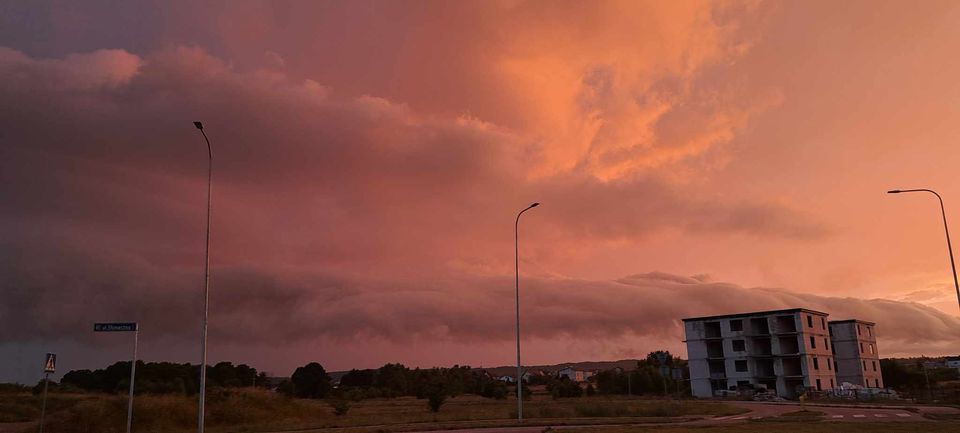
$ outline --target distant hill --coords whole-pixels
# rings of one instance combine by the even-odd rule
[[[607,370],[619,367],[627,371],[631,371],[636,369],[638,360],[634,359],[624,359],[626,360],[608,361],[590,361],[572,362],[550,365],[523,366],[528,371],[532,371],[541,370],[549,372],[555,372],[561,369],[569,366],[575,369],[587,371],[598,370]],[[516,373],[516,366],[500,366],[496,367],[475,367],[474,370],[484,370],[495,376],[514,376]],[[328,372],[333,382],[337,382],[350,371],[335,371]]]
[[[608,361],[590,361],[572,362],[550,365],[546,365],[524,366],[526,371],[535,371],[540,370],[552,373],[564,368],[569,367],[579,370],[587,371],[600,370],[610,370],[618,367],[624,370],[629,371],[636,369],[638,360],[634,359],[624,359],[626,360]],[[485,370],[495,376],[512,376],[516,375],[516,366],[500,366],[489,368],[474,368],[477,370]]]

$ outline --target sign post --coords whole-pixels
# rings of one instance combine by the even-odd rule
[[[45,418],[45,412],[49,379],[49,375],[55,372],[56,362],[56,354],[51,353],[47,353],[45,358],[44,369],[44,388],[42,402],[42,406],[39,431],[43,433]]]
[[[132,426],[133,406],[134,393],[135,373],[137,358],[139,328],[137,322],[126,322],[122,323],[94,323],[94,332],[134,332],[134,338],[133,353],[131,365],[131,372],[129,388],[128,408],[126,432],[131,433]]]

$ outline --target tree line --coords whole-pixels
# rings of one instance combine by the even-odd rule
[[[923,364],[926,358],[919,358],[914,360],[900,361],[889,359],[881,359],[880,364],[884,385],[888,387],[914,394],[919,394],[931,388],[935,388],[946,382],[952,382],[960,379],[960,372],[955,368],[940,367],[936,368],[925,368]]]
[[[199,393],[199,366],[187,363],[153,362],[137,361],[135,392],[140,393],[163,394],[173,393],[188,394]],[[58,385],[64,389],[74,388],[85,391],[98,392],[124,392],[129,389],[130,369],[130,361],[119,361],[103,369],[89,370],[73,370],[65,374]],[[207,368],[208,386],[229,388],[236,387],[267,386],[267,375],[245,364],[234,365],[230,362],[221,362]]]
[[[292,397],[305,398],[328,399],[335,412],[339,414],[346,413],[350,402],[371,398],[389,398],[405,396],[413,396],[420,399],[426,399],[431,410],[438,411],[447,398],[463,394],[474,394],[493,399],[505,399],[508,393],[507,385],[503,382],[492,378],[468,366],[456,365],[450,368],[411,369],[401,364],[387,364],[377,369],[353,369],[341,377],[337,388],[332,385],[330,376],[320,364],[313,362],[296,369],[288,381],[281,382],[276,391]]]
[[[471,367],[458,365],[448,368],[410,368],[398,363],[389,363],[375,369],[353,369],[343,375],[335,385],[321,363],[312,362],[297,368],[289,378],[273,384],[265,374],[245,364],[235,365],[229,361],[207,367],[208,385],[212,387],[233,388],[258,386],[274,388],[279,393],[294,398],[328,399],[337,413],[346,413],[351,403],[365,399],[410,396],[426,400],[431,410],[438,410],[448,398],[464,394],[473,394],[492,399],[505,399],[508,395],[516,393],[516,384],[509,384]],[[524,398],[532,396],[529,386],[543,386],[553,398],[570,398],[596,394],[609,395],[630,393],[634,395],[663,394],[675,388],[676,381],[660,375],[660,360],[664,358],[668,367],[685,367],[685,361],[676,359],[667,352],[651,352],[646,359],[638,361],[636,369],[627,372],[619,369],[599,372],[583,384],[552,375],[534,375],[520,384],[524,389]],[[137,361],[136,392],[158,394],[176,393],[190,395],[198,392],[199,367],[188,363],[152,362]],[[130,361],[120,361],[102,369],[90,370],[73,370],[64,375],[56,388],[66,391],[72,389],[93,392],[126,392],[129,386]]]

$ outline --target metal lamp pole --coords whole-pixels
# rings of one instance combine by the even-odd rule
[[[529,206],[518,213],[515,224],[515,263],[516,277],[515,281],[516,307],[516,330],[517,362],[517,391],[518,413],[518,422],[522,423],[523,419],[522,392],[522,375],[521,362],[520,339],[520,315],[519,292],[519,250],[518,246],[519,242],[519,220],[521,215],[525,212],[539,205],[539,203],[534,203]]]
[[[948,248],[955,288],[958,300],[958,305],[960,305],[960,284],[958,281],[957,272],[953,255],[951,242],[942,197],[936,192],[930,189],[909,189],[905,190],[891,190],[887,192],[891,194],[915,192],[928,192],[934,194],[938,199],[940,204],[942,216],[945,232]]]
[[[205,141],[208,148],[208,179],[207,202],[206,234],[205,249],[205,259],[204,272],[205,276],[204,285],[204,311],[202,323],[201,355],[200,376],[200,384],[198,426],[198,433],[204,433],[205,397],[207,350],[208,306],[209,302],[209,283],[210,279],[209,266],[209,255],[210,233],[212,177],[212,151],[209,139],[204,132],[202,123],[195,120],[194,125],[201,133]]]

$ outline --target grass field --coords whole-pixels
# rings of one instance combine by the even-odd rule
[[[328,402],[321,400],[290,399],[269,391],[252,390],[211,390],[208,394],[207,430],[212,433],[235,432],[332,431],[339,433],[382,433],[469,428],[515,426],[516,400],[491,400],[469,395],[452,398],[436,413],[429,411],[426,401],[409,397],[390,399],[375,399],[352,403],[346,415],[336,416]],[[747,410],[722,402],[626,398],[591,397],[555,400],[538,394],[524,405],[525,424],[531,426],[577,426],[561,431],[572,433],[696,432],[701,433],[797,431],[800,425],[805,433],[836,432],[852,433],[907,432],[943,433],[960,431],[960,421],[914,423],[846,423],[824,422],[822,413],[814,410],[788,412],[777,416],[749,422],[720,426],[679,425],[675,421],[740,414]],[[62,433],[108,433],[125,431],[126,399],[120,394],[50,394],[47,431]],[[196,397],[173,395],[141,395],[135,399],[134,430],[138,432],[190,432],[196,429]],[[18,422],[34,420],[39,416],[39,398],[28,393],[0,393],[0,423]],[[24,432],[36,432],[36,425],[18,427]],[[642,423],[648,426],[611,425]]]
[[[918,423],[911,422],[907,423],[839,423],[823,422],[803,423],[802,427],[793,422],[774,423],[770,422],[746,423],[721,426],[688,426],[670,425],[646,427],[623,427],[617,426],[564,429],[562,433],[637,433],[646,432],[669,433],[759,433],[782,432],[825,433],[914,433],[920,431],[927,433],[954,433],[960,431],[960,423],[932,423],[928,422]]]
[[[337,417],[328,403],[321,400],[289,399],[268,391],[256,390],[227,391],[211,390],[208,394],[207,424],[211,432],[250,432],[307,429],[341,428],[351,432],[407,431],[440,428],[512,425],[516,414],[516,400],[493,400],[467,395],[449,399],[437,414],[428,410],[426,401],[413,398],[377,399],[352,403],[347,415]],[[533,400],[525,402],[524,414],[530,425],[593,424],[616,422],[667,422],[671,416],[704,417],[739,414],[744,410],[721,402],[679,401],[594,397],[554,400],[546,396],[535,396]],[[48,431],[67,433],[106,433],[124,431],[127,401],[123,396],[95,394],[52,394],[49,401]],[[144,395],[135,399],[134,427],[139,432],[187,432],[196,428],[196,397]],[[39,416],[39,400],[30,394],[0,395],[0,418],[7,422],[33,420]]]

